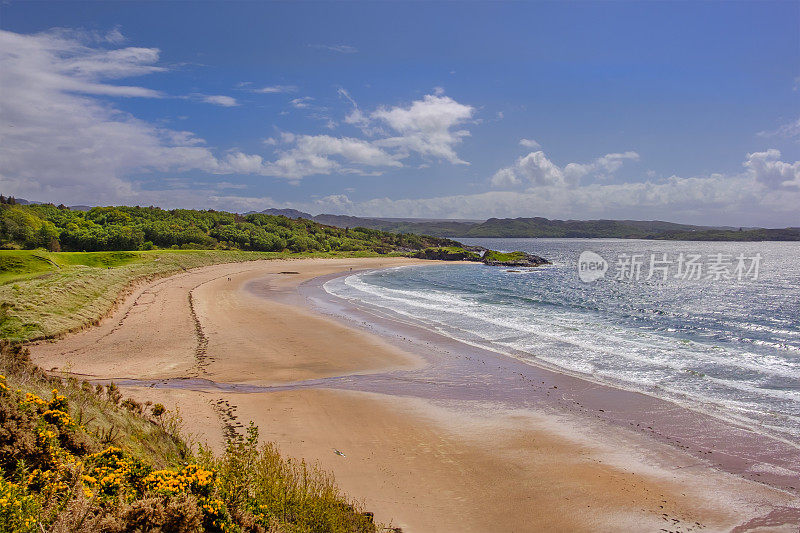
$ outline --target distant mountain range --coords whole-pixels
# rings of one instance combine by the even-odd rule
[[[463,238],[468,237],[549,237],[688,240],[719,241],[800,241],[800,228],[787,228],[777,229],[700,226],[655,220],[552,220],[540,217],[526,218],[491,218],[485,221],[471,220],[392,218],[369,218],[344,215],[313,215],[292,209],[265,209],[262,213],[286,216],[292,218],[306,218],[322,224],[344,228],[362,227],[397,233],[414,233],[439,237]]]
[[[252,211],[244,214],[261,213],[297,219],[301,218],[327,225],[343,228],[362,227],[396,233],[411,233],[438,237],[465,238],[628,238],[671,240],[741,241],[800,241],[800,228],[794,227],[775,229],[701,226],[658,221],[616,220],[554,220],[540,217],[524,218],[491,218],[486,220],[401,218],[374,218],[327,214],[313,215],[298,210],[269,208],[262,211]],[[85,205],[69,206],[73,210],[88,211],[92,207]],[[19,204],[39,203],[17,198]]]
[[[526,218],[492,218],[484,221],[443,219],[373,218],[325,214],[315,216],[300,211],[288,209],[266,209],[263,213],[286,216],[292,218],[305,218],[323,224],[339,227],[363,227],[397,233],[412,233],[455,238],[491,238],[495,237],[516,238],[546,237],[553,238],[630,238],[672,240],[753,241],[773,240],[786,241],[800,241],[800,228],[767,229],[759,228],[718,227],[691,225],[660,221],[612,220],[553,220],[540,217]]]

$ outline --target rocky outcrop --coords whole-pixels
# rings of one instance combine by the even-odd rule
[[[428,248],[413,253],[413,257],[423,259],[451,261],[467,261],[482,262],[487,265],[496,266],[523,267],[535,267],[551,263],[540,256],[519,251],[515,252],[499,252],[478,246],[450,247]]]
[[[547,260],[537,255],[519,251],[506,253],[488,250],[483,254],[482,262],[487,265],[494,266],[523,267],[536,267],[547,264],[552,264]]]

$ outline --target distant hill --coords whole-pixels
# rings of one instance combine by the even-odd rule
[[[308,213],[293,209],[283,209],[270,208],[262,210],[261,212],[252,211],[244,214],[257,214],[257,213],[270,215],[275,216],[283,216],[294,219],[301,218],[312,220],[313,216]]]
[[[479,222],[469,222],[453,220],[424,220],[416,221],[412,219],[388,219],[353,217],[354,216],[322,214],[312,218],[313,222],[340,227],[361,227],[398,233],[411,233],[435,236],[464,235]]]
[[[462,236],[475,237],[556,237],[579,238],[643,238],[668,232],[691,232],[708,228],[660,221],[606,220],[589,220],[585,221],[575,220],[552,220],[540,217],[528,218],[502,219],[493,218],[471,228]]]
[[[554,220],[541,217],[521,218],[493,218],[483,221],[444,219],[374,218],[324,214],[313,216],[303,213],[296,215],[322,224],[344,228],[363,227],[392,233],[411,233],[441,237],[462,238],[466,237],[481,238],[503,237],[510,238],[627,238],[670,240],[696,240],[727,241],[800,240],[800,228],[771,229],[700,226],[661,221],[613,220]],[[271,210],[276,213],[281,211],[300,212],[292,210]]]
[[[540,217],[507,219],[492,218],[485,221],[414,219],[365,218],[351,216],[322,214],[311,218],[316,222],[341,227],[364,227],[385,231],[424,234],[435,236],[468,237],[524,237],[643,238],[670,232],[690,232],[711,228],[659,221],[605,220],[575,221],[552,220]]]

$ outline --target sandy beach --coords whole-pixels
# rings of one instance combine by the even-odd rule
[[[498,365],[477,371],[474,354],[454,344],[443,347],[384,336],[366,314],[358,327],[309,306],[313,280],[352,270],[390,267],[421,262],[399,258],[275,260],[206,267],[138,286],[114,312],[97,326],[56,341],[31,346],[33,361],[48,371],[69,373],[86,379],[122,382],[125,395],[180,408],[187,433],[219,450],[223,447],[225,431],[240,430],[251,420],[260,427],[262,439],[275,442],[288,455],[304,459],[334,473],[341,488],[376,514],[376,520],[410,532],[561,531],[797,531],[800,517],[799,483],[791,488],[783,477],[771,485],[715,467],[713,460],[697,459],[702,452],[587,413],[586,409],[561,409],[562,398],[618,398],[610,392],[581,384],[574,378],[508,391],[509,397],[479,390],[485,384],[517,371],[520,383],[534,375],[498,356]],[[429,372],[438,368],[468,368],[469,372]],[[637,414],[612,405],[620,410],[616,420]],[[791,448],[774,448],[792,461]],[[482,382],[458,380],[485,375]],[[557,389],[559,401],[547,400]]]

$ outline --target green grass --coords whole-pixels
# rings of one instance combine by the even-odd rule
[[[474,252],[468,251],[463,248],[456,246],[450,246],[448,247],[432,247],[421,250],[415,253],[414,257],[426,259],[441,260],[448,260],[452,261],[457,260],[476,261],[480,261],[480,256]]]
[[[100,268],[111,268],[145,260],[142,256],[145,252],[65,252],[57,253],[40,250],[0,250],[0,285],[28,279],[78,265]]]
[[[506,262],[521,261],[526,259],[526,254],[523,252],[501,252],[490,250],[485,252],[483,257],[484,261],[491,261]]]
[[[26,279],[50,272],[58,268],[48,259],[41,254],[37,254],[30,251],[15,251],[0,251],[0,284]]]
[[[376,256],[373,252],[293,254],[273,252],[260,252],[213,250],[165,250],[122,252],[48,252],[41,250],[1,250],[0,255],[0,337],[15,341],[29,341],[56,336],[93,323],[108,312],[125,289],[136,280],[163,276],[186,269],[215,264],[266,259],[297,257],[331,257]]]

